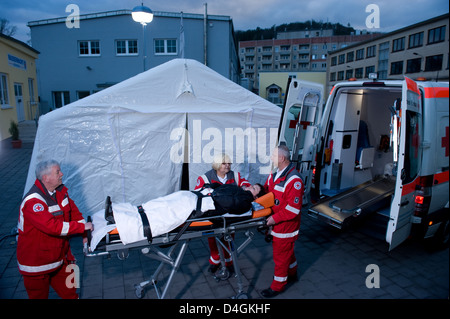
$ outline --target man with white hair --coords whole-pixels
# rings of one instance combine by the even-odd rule
[[[268,298],[274,297],[284,290],[288,281],[297,281],[297,263],[294,251],[294,244],[298,237],[300,224],[302,200],[304,190],[303,183],[299,173],[295,168],[294,164],[290,162],[290,150],[284,145],[280,145],[274,149],[271,159],[274,166],[278,170],[270,174],[264,186],[266,192],[273,192],[276,204],[272,207],[273,213],[267,220],[267,225],[272,227],[270,234],[273,236],[273,257],[275,265],[274,276],[271,286],[261,292],[262,296]]]
[[[39,162],[36,167],[36,181],[24,198],[20,207],[18,226],[17,258],[19,271],[23,276],[26,290],[30,299],[44,299],[48,298],[50,284],[61,298],[74,299],[78,298],[75,284],[68,285],[67,282],[71,282],[72,271],[67,271],[67,266],[76,261],[70,251],[69,236],[77,234],[82,234],[87,230],[92,230],[92,224],[86,222],[75,204],[69,196],[67,188],[62,184],[63,173],[58,162],[54,160]]]

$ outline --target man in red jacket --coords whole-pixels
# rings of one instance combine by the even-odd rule
[[[272,227],[271,234],[273,237],[273,257],[275,265],[274,276],[271,286],[261,292],[262,296],[268,298],[274,297],[283,291],[287,282],[297,280],[297,263],[294,252],[294,244],[298,237],[300,224],[302,198],[304,190],[303,186],[303,182],[298,172],[290,161],[290,153],[288,148],[282,145],[275,148],[272,157],[272,161],[277,170],[276,172],[270,174],[264,186],[266,192],[273,192],[275,200],[275,206],[272,207],[273,213],[267,220],[267,225]]]
[[[62,183],[63,174],[57,161],[51,160],[38,163],[36,170],[36,181],[24,198],[20,207],[18,226],[17,258],[19,270],[24,279],[24,284],[30,299],[44,299],[48,298],[50,284],[61,298],[78,298],[76,287],[68,277],[73,273],[67,270],[67,265],[76,261],[70,251],[69,242],[69,235],[82,234],[87,230],[92,230],[92,223],[86,223],[77,207],[68,194],[68,190]]]

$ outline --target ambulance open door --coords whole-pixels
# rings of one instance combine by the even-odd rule
[[[321,84],[293,79],[288,82],[287,94],[284,105],[279,129],[278,144],[285,144],[289,149],[291,153],[291,160],[296,166],[300,173],[305,185],[304,200],[304,204],[306,204],[311,186],[312,172],[312,167],[316,151],[318,132],[318,124],[321,118],[323,103],[323,87]]]
[[[395,190],[391,204],[390,215],[386,236],[386,240],[389,245],[389,250],[394,249],[410,236],[414,206],[414,194],[416,182],[419,175],[419,171],[421,162],[421,155],[422,121],[421,115],[422,111],[420,92],[416,82],[406,77],[402,86],[402,97],[400,108],[393,117],[391,123],[391,146],[394,152],[394,169],[397,173],[396,178]]]

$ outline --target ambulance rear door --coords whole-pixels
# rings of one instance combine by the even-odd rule
[[[386,240],[389,245],[389,250],[394,249],[410,236],[414,206],[414,194],[416,183],[418,179],[421,162],[421,157],[422,123],[421,115],[422,111],[420,92],[416,82],[406,77],[402,85],[402,98],[400,110],[393,117],[391,124],[391,145],[394,150],[394,167],[397,171],[396,178],[396,184],[390,211],[390,219],[388,225],[386,236]]]
[[[291,160],[296,166],[300,173],[305,185],[305,196],[304,204],[306,204],[311,185],[312,173],[312,167],[316,151],[318,135],[318,127],[321,118],[323,107],[323,85],[316,83],[292,79],[288,84],[287,94],[283,109],[278,136],[278,144],[285,144],[291,152]]]

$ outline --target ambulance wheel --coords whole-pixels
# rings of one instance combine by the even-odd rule
[[[425,244],[426,248],[432,251],[441,250],[446,248],[449,247],[450,239],[450,223],[449,219],[447,219],[443,221],[442,220],[441,224],[433,237],[425,240]]]
[[[450,232],[450,223],[449,219],[447,219],[441,224],[435,236],[435,242],[437,246],[436,248],[441,249],[445,248],[449,246]]]

